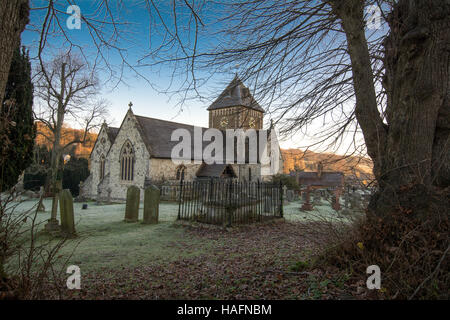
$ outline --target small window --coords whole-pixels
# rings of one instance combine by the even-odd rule
[[[252,179],[252,175],[251,168],[249,168],[248,173],[248,181],[251,181]]]

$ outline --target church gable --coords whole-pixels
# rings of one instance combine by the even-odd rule
[[[127,187],[131,185],[138,185],[143,186],[149,170],[149,161],[150,155],[142,138],[139,125],[131,109],[127,113],[118,131],[114,142],[109,151],[107,156],[109,164],[109,173],[110,187],[112,191],[112,198],[121,198],[126,192]]]

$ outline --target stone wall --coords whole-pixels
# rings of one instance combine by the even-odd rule
[[[165,159],[151,158],[150,161],[149,174],[149,178],[154,181],[159,181],[176,180],[176,174],[179,164],[174,163],[171,159]],[[185,172],[185,180],[190,181],[194,179],[199,168],[202,164],[188,163],[183,165],[186,167]]]
[[[105,171],[105,176],[108,172],[108,159],[107,155],[111,145],[110,141],[107,134],[105,125],[103,125],[100,131],[95,144],[94,148],[91,153],[90,160],[90,177],[85,181],[83,189],[84,191],[83,195],[88,198],[96,198],[98,189],[97,189],[100,182],[100,160],[103,154],[106,158]]]
[[[149,171],[149,160],[150,156],[137,128],[137,121],[130,109],[129,110],[118,133],[114,143],[109,151],[106,172],[110,174],[109,179],[109,187],[111,190],[111,199],[116,200],[122,200],[126,198],[127,188],[133,185],[143,189],[146,177],[148,177]],[[134,170],[134,181],[121,181],[120,160],[121,149],[128,140],[133,148],[135,157]],[[141,192],[141,196],[143,197],[143,192]]]

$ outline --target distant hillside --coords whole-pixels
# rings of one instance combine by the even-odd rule
[[[370,159],[361,157],[354,156],[346,157],[330,153],[317,153],[310,151],[305,152],[299,149],[281,149],[284,161],[284,165],[283,172],[287,174],[291,171],[297,170],[312,171],[317,171],[317,166],[319,162],[322,162],[324,171],[338,171],[342,172],[347,176],[365,177],[363,179],[372,178],[372,163]]]
[[[88,133],[88,139],[86,143],[82,145],[80,144],[73,145],[67,152],[75,155],[80,158],[84,158],[88,159],[96,141],[97,137],[97,133]],[[48,140],[48,137],[53,140],[53,135],[49,129],[41,122],[37,122],[37,127],[36,144],[40,146],[46,146],[49,150],[52,146],[52,142]],[[61,144],[66,144],[71,141],[77,138],[81,139],[83,135],[83,130],[74,129],[69,127],[64,127],[62,130],[62,137]]]

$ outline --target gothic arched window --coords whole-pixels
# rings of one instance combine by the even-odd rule
[[[133,181],[134,179],[134,170],[135,156],[134,151],[132,145],[130,141],[126,141],[122,149],[120,156],[120,164],[121,180],[126,181]]]
[[[105,164],[106,160],[104,155],[102,154],[100,158],[100,180],[104,180],[103,179],[105,175]]]
[[[177,167],[176,175],[176,179],[179,180],[184,180],[185,176],[185,173],[186,167],[183,165]]]

